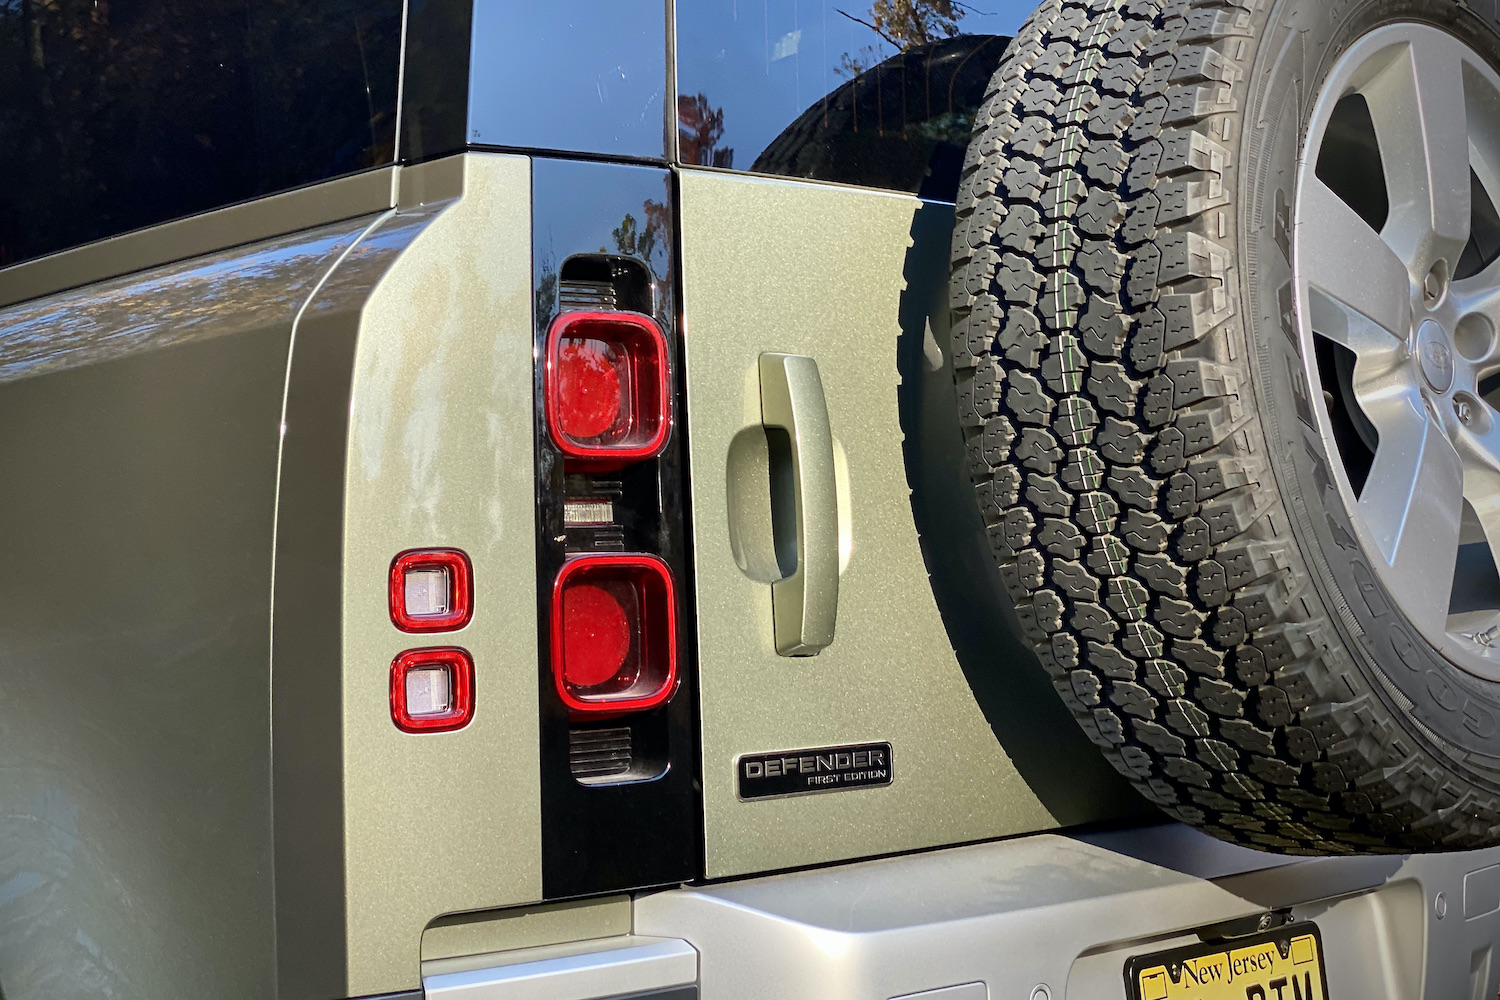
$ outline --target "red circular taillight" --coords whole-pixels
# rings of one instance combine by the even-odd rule
[[[564,563],[554,584],[550,615],[551,667],[558,694],[571,713],[617,714],[648,710],[668,700],[677,688],[677,635],[675,586],[670,568],[658,556],[642,553],[574,555]]]
[[[599,467],[618,466],[655,457],[663,451],[670,435],[672,406],[667,340],[660,327],[647,315],[621,312],[567,312],[555,319],[548,334],[544,367],[544,406],[549,435],[566,459]]]
[[[564,677],[569,684],[583,688],[595,687],[615,677],[625,662],[630,650],[631,630],[625,611],[618,599],[603,587],[585,584],[568,588],[563,595]]]
[[[607,346],[597,341],[577,340],[560,345],[557,362],[558,394],[558,420],[563,431],[573,439],[594,439],[604,437],[620,421],[622,396],[621,376],[614,363]]]

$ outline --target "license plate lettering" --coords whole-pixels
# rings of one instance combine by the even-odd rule
[[[1127,992],[1132,1000],[1327,1000],[1320,934],[1314,924],[1302,923],[1252,937],[1187,947],[1133,958],[1126,965]]]

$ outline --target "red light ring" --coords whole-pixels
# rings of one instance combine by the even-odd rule
[[[424,549],[403,552],[393,560],[390,571],[388,595],[391,620],[399,630],[410,633],[427,633],[457,630],[466,626],[472,618],[473,608],[472,567],[466,554],[457,549]],[[424,567],[440,567],[448,571],[452,586],[450,613],[440,616],[412,616],[407,614],[405,603],[405,576],[408,571]]]
[[[622,714],[654,708],[670,699],[678,685],[677,615],[675,585],[670,568],[658,557],[646,554],[575,555],[565,562],[555,581],[551,599],[550,629],[552,674],[559,697],[571,711],[590,714]],[[627,568],[644,569],[656,575],[664,589],[667,673],[659,689],[646,697],[594,701],[579,699],[570,692],[564,678],[564,629],[562,609],[563,591],[568,580],[577,573],[597,568]]]
[[[454,731],[466,727],[473,719],[475,708],[474,687],[474,665],[470,653],[457,647],[409,650],[399,655],[392,663],[390,678],[390,703],[392,719],[399,730],[408,733],[429,733]],[[407,674],[415,668],[444,664],[451,670],[453,710],[442,715],[412,716],[408,710],[405,687]]]
[[[544,403],[546,422],[552,440],[567,457],[587,461],[637,461],[656,457],[665,447],[672,425],[671,387],[666,337],[656,322],[644,314],[616,312],[578,312],[566,312],[555,319],[548,335],[545,358]],[[560,380],[557,373],[559,344],[566,337],[576,337],[575,328],[592,324],[616,328],[629,327],[647,336],[652,342],[658,361],[656,365],[656,389],[662,410],[658,426],[650,441],[637,445],[615,446],[593,446],[580,444],[563,431],[560,414]]]

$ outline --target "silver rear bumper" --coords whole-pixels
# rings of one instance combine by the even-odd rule
[[[569,960],[560,964],[557,947],[464,960],[467,974],[432,968],[425,980],[428,997],[450,1000],[573,1000],[617,996],[691,997],[694,982],[702,1000],[887,1000],[940,990],[930,1000],[1121,997],[1126,957],[1198,942],[1195,929],[1290,908],[1294,918],[1315,920],[1322,930],[1330,993],[1362,1000],[1491,1000],[1500,985],[1500,850],[1401,858],[1286,859],[1227,846],[1182,827],[1166,826],[1086,837],[1040,836],[642,896],[634,902],[634,935],[562,947]]]

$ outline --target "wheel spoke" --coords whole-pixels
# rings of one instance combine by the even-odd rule
[[[1485,405],[1483,419],[1478,424],[1483,430],[1460,428],[1456,443],[1464,464],[1464,497],[1476,513],[1493,553],[1500,553],[1500,413]]]
[[[1424,276],[1439,258],[1455,264],[1468,241],[1471,223],[1471,201],[1468,126],[1463,73],[1465,46],[1454,37],[1432,29],[1414,34],[1404,54],[1363,88],[1372,116],[1390,191],[1391,217],[1384,234],[1416,274]]]
[[[1407,268],[1395,251],[1343,200],[1315,176],[1306,180],[1299,213],[1297,231],[1298,269],[1310,288],[1309,303],[1313,328],[1360,355],[1387,353],[1403,345],[1412,325],[1411,280]]]
[[[1379,431],[1380,442],[1358,506],[1378,548],[1393,572],[1384,575],[1402,606],[1420,627],[1442,630],[1446,619],[1460,537],[1465,479],[1464,463],[1416,391],[1392,392],[1367,413]]]
[[[1456,314],[1464,318],[1463,326],[1482,333],[1477,342],[1486,349],[1467,355],[1473,360],[1478,378],[1482,379],[1500,370],[1500,336],[1495,336],[1495,331],[1500,331],[1500,259],[1481,273],[1452,285],[1451,295],[1454,302]],[[1474,347],[1475,341],[1471,338],[1468,343]]]

